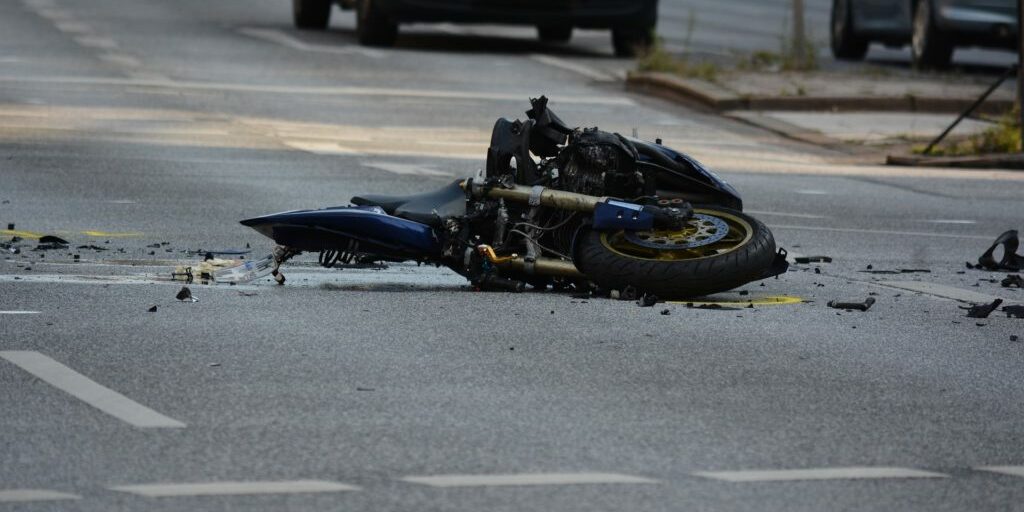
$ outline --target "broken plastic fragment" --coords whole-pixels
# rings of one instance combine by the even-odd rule
[[[158,308],[159,307],[155,305],[151,307],[146,311],[153,313],[151,312],[157,312]]]
[[[973,305],[969,307],[961,307],[959,308],[967,311],[967,317],[972,318],[987,318],[1003,301],[997,298],[990,304],[983,304]]]
[[[1009,230],[1000,235],[985,253],[978,260],[978,265],[974,268],[982,268],[990,270],[999,270],[1018,271],[1024,269],[1024,256],[1016,254],[1019,244],[1018,232],[1015,230]],[[995,261],[993,254],[996,248],[1001,245],[1003,246],[1003,254],[1000,261]]]
[[[803,264],[815,262],[816,263],[830,263],[833,261],[831,257],[827,256],[802,256],[794,258],[794,262]]]
[[[69,242],[56,236],[47,235],[40,238],[37,247],[33,250],[40,251],[55,249],[65,249],[69,247]]]
[[[1024,319],[1024,306],[1020,305],[1016,305],[1012,306],[1006,306],[1002,308],[1002,311],[1007,314],[1007,317],[1018,318]]]
[[[828,307],[836,309],[855,310],[867,312],[876,301],[873,297],[868,297],[863,303],[847,302],[839,302],[834,300],[827,303]]]

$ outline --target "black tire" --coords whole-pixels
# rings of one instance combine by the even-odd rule
[[[834,57],[843,60],[863,60],[869,50],[869,40],[856,35],[853,25],[853,16],[849,0],[833,0],[831,16],[830,33],[831,49]]]
[[[381,12],[379,6],[372,0],[359,0],[357,6],[357,36],[361,45],[369,46],[390,47],[395,44],[398,33],[398,24]]]
[[[293,12],[293,21],[295,26],[300,29],[323,30],[328,27],[332,8],[332,0],[292,0]]]
[[[615,56],[628,58],[635,57],[639,54],[645,51],[653,45],[653,28],[623,28],[612,30],[612,39]]]
[[[538,26],[537,29],[539,38],[542,42],[555,43],[566,43],[571,40],[573,32],[573,26]]]
[[[731,233],[736,232],[736,240],[723,245],[713,244],[700,249],[709,251],[717,247],[716,254],[675,259],[656,259],[657,256],[673,252],[634,247],[625,249],[614,241],[624,241],[625,232],[600,232],[589,230],[582,231],[576,239],[574,263],[589,279],[602,288],[620,290],[630,285],[640,292],[653,294],[662,299],[677,299],[707,295],[731,289],[764,277],[774,260],[776,251],[773,236],[763,223],[742,213],[718,207],[697,207],[694,212],[727,221]],[[641,257],[634,249],[652,253],[652,257]]]
[[[941,32],[935,25],[933,7],[930,0],[918,0],[914,13],[911,46],[912,59],[914,66],[920,69],[939,69],[949,67],[954,49],[954,46],[949,36]]]

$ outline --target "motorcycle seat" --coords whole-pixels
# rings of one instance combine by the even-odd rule
[[[375,195],[365,195],[353,197],[350,202],[358,206],[378,206],[390,215],[432,226],[440,226],[443,219],[451,217],[464,216],[466,212],[466,195],[460,185],[462,180],[457,180],[451,184],[431,192],[405,196]]]

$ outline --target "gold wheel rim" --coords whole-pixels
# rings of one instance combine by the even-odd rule
[[[657,249],[638,245],[627,239],[624,231],[600,233],[600,241],[609,250],[624,257],[654,261],[672,261],[695,260],[720,256],[735,251],[749,242],[753,236],[753,228],[749,222],[738,216],[720,211],[696,208],[695,213],[712,216],[725,221],[730,231],[723,239],[707,245],[686,249]],[[675,240],[688,239],[701,234],[701,225],[689,222],[683,230],[652,230],[643,233],[652,239]]]

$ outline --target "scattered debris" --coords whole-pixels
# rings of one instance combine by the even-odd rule
[[[96,251],[106,251],[110,249],[94,245],[81,245],[76,247],[78,248],[76,249],[84,249]]]
[[[821,269],[819,267],[815,267],[814,270],[815,274],[821,274]]]
[[[967,311],[967,317],[972,318],[987,318],[1003,301],[997,298],[990,304],[983,304],[973,305],[969,307],[964,307],[962,306],[959,308]]]
[[[839,302],[834,300],[827,303],[828,307],[836,309],[852,310],[856,310],[864,312],[868,311],[876,301],[873,297],[868,297],[863,303],[849,302]]]
[[[931,270],[927,269],[899,269],[900,274],[901,273],[931,273]]]
[[[375,389],[373,388],[357,387],[356,390],[359,391],[375,391]]]
[[[210,363],[209,366],[212,367],[220,367],[221,365],[221,363]]]
[[[1001,287],[1011,287],[1024,288],[1024,279],[1018,274],[1010,274],[1001,281]]]
[[[899,274],[900,272],[896,270],[861,270],[857,272],[875,274]]]
[[[38,244],[34,250],[37,251],[41,251],[59,249],[67,249],[70,245],[68,241],[58,237],[50,235],[46,235],[39,239]]]
[[[973,268],[981,268],[989,270],[994,270],[1019,271],[1024,269],[1024,256],[1016,254],[1019,244],[1018,232],[1015,230],[1009,230],[1000,235],[985,253],[978,260],[978,264]],[[996,248],[1001,245],[1003,248],[1003,254],[1001,260],[997,262],[993,255]],[[971,268],[970,263],[967,268]]]
[[[669,309],[664,309],[659,313],[662,315],[667,316],[671,314],[671,310]]]
[[[177,293],[176,298],[177,300],[185,302],[198,302],[198,299],[192,295],[191,291],[186,285]]]
[[[146,311],[153,313],[157,312],[159,306],[155,305],[151,307]]]
[[[1007,314],[1007,317],[1017,318],[1024,319],[1024,306],[1020,305],[1016,305],[1012,306],[1006,306],[1002,308],[1002,311]]]
[[[866,267],[867,270],[871,270],[873,269],[873,265],[872,264],[868,264]]]
[[[742,290],[737,293],[741,296],[744,296],[749,295],[749,291],[745,290]]]
[[[657,304],[659,300],[657,296],[652,294],[645,294],[636,302],[641,307],[652,307]]]
[[[15,225],[14,223],[10,223],[7,225],[7,229],[9,230],[13,230],[15,229]]]
[[[1010,337],[1010,341],[1013,342],[1017,342],[1019,339],[1020,338],[1016,335],[1011,335]]]
[[[238,291],[238,295],[246,297],[256,296],[259,294],[256,292],[252,292]]]
[[[801,256],[794,258],[794,262],[799,264],[816,263],[830,263],[834,260],[828,256]]]

